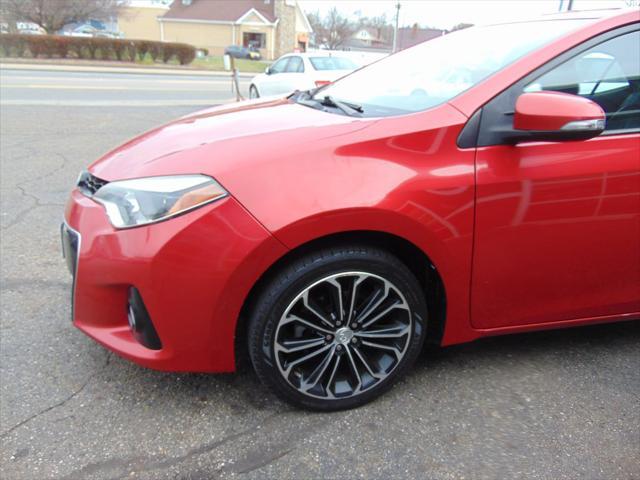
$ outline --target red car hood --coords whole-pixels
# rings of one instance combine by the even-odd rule
[[[293,103],[285,99],[245,102],[200,111],[145,133],[108,153],[91,165],[89,169],[95,176],[109,181],[150,176],[191,173],[202,173],[215,176],[227,170],[250,166],[247,162],[263,162],[289,155],[307,145],[363,128],[374,123],[370,120],[331,114]]]

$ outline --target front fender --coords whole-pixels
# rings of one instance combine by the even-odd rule
[[[427,255],[439,273],[447,292],[447,320],[442,344],[451,344],[471,340],[477,337],[470,326],[469,310],[472,246],[471,231],[460,225],[464,232],[457,231],[456,226],[422,210],[413,205],[407,205],[405,210],[400,212],[369,208],[356,208],[333,211],[302,219],[279,230],[274,236],[289,250],[294,250],[310,242],[325,237],[352,232],[372,232],[389,234],[404,239],[418,248]],[[424,224],[425,216],[430,218]]]

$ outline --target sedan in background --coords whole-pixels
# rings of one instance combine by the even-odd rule
[[[253,78],[250,87],[250,98],[258,98],[262,96],[284,95],[297,90],[303,91],[326,85],[350,73],[360,66],[348,58],[325,53],[295,53],[282,56],[266,69],[264,73]]]
[[[238,58],[256,60],[260,60],[262,57],[259,51],[256,47],[251,46],[247,47],[236,45],[231,45],[225,49],[225,55],[229,55],[234,58]]]

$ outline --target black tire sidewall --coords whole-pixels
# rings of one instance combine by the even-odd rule
[[[419,283],[406,266],[393,256],[381,250],[366,248],[360,249],[356,248],[326,252],[298,262],[274,278],[263,292],[252,317],[249,332],[249,349],[256,372],[263,382],[282,398],[296,405],[317,410],[331,411],[352,408],[366,403],[387,391],[406,371],[414,362],[422,347],[426,335],[427,307]],[[413,318],[410,343],[404,356],[389,376],[378,385],[355,397],[333,400],[316,398],[300,393],[282,377],[274,360],[274,336],[282,314],[297,295],[313,283],[328,276],[349,271],[359,271],[376,275],[388,280],[400,289],[409,304]]]

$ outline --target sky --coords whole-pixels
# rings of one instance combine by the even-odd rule
[[[426,26],[447,29],[459,23],[483,24],[525,16],[535,16],[558,12],[561,0],[399,0],[401,4],[399,26],[410,26],[417,22],[421,26]],[[398,0],[299,0],[299,3],[306,12],[319,11],[322,15],[335,6],[343,15],[356,17],[355,12],[360,11],[362,15],[371,17],[386,14],[389,20],[395,19],[395,6]],[[640,8],[640,0],[573,0],[573,10],[625,7]],[[564,0],[565,9],[569,0]]]

